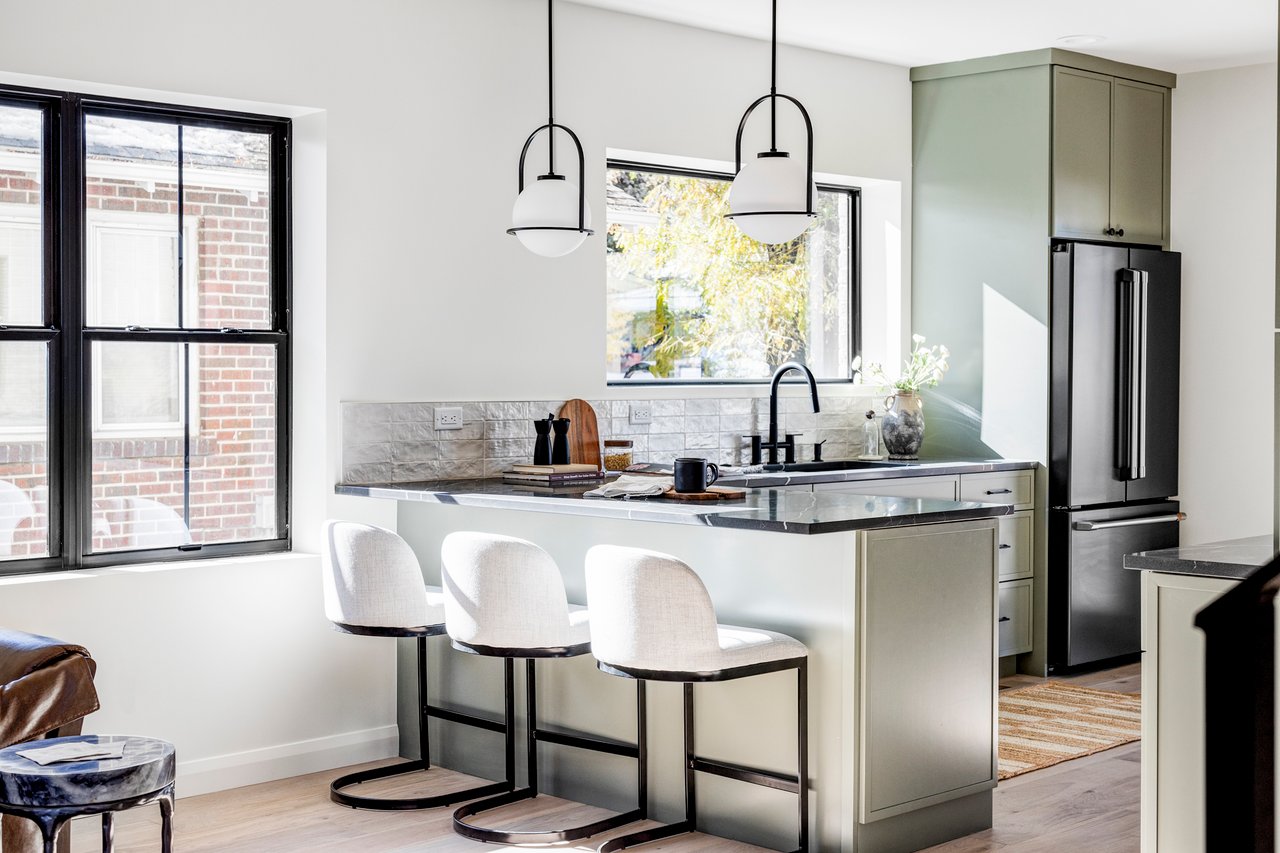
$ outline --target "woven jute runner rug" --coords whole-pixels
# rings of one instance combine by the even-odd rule
[[[999,779],[1003,780],[1031,771],[1135,741],[1140,738],[1140,695],[1107,691],[1050,681],[1041,684],[999,692]]]

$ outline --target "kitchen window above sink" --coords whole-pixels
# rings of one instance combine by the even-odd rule
[[[724,216],[732,175],[610,160],[607,175],[607,281],[606,378],[610,384],[717,384],[766,382],[776,366],[794,359],[806,363],[821,382],[851,382],[850,362],[858,352],[857,240],[860,190],[818,183],[816,222],[794,242],[770,246],[755,242]]]

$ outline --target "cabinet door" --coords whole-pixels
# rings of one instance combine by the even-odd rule
[[[957,481],[955,476],[926,476],[918,477],[879,479],[830,483],[819,483],[814,485],[814,491],[834,491],[877,496],[957,500]]]
[[[859,655],[858,702],[859,822],[868,823],[995,787],[996,589],[996,521],[986,520],[871,531],[861,534],[858,573],[858,621]]]
[[[1168,172],[1165,145],[1169,124],[1169,92],[1165,88],[1117,78],[1113,85],[1112,108],[1110,220],[1112,227],[1125,232],[1118,238],[1130,243],[1163,244],[1166,240],[1167,204],[1165,176]]]
[[[1111,239],[1105,233],[1109,225],[1112,94],[1112,77],[1061,67],[1054,67],[1052,176],[1053,235],[1059,237],[1097,239]]]
[[[1032,600],[1033,580],[1025,579],[999,583],[998,655],[1005,656],[1032,651]]]

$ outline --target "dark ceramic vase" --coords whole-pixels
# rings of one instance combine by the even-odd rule
[[[924,437],[924,422],[921,399],[917,393],[900,391],[886,399],[886,412],[882,420],[882,434],[885,447],[891,459],[916,459]]]

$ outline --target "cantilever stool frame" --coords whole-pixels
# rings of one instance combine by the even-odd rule
[[[465,837],[485,842],[509,844],[546,844],[577,840],[647,818],[648,784],[647,712],[645,682],[638,679],[636,695],[637,737],[635,744],[574,732],[538,728],[535,662],[537,658],[573,657],[589,653],[589,647],[564,647],[552,649],[500,648],[467,645],[454,640],[453,645],[458,650],[479,655],[504,657],[505,666],[510,667],[514,658],[524,658],[526,663],[526,726],[527,786],[463,805],[453,813],[454,832]],[[538,767],[538,744],[544,742],[637,759],[637,808],[583,825],[557,830],[498,830],[479,826],[467,820],[481,813],[535,797],[539,794]],[[512,755],[515,748],[513,707],[507,717],[506,750]]]
[[[504,661],[504,690],[505,722],[500,722],[479,716],[430,705],[427,691],[427,638],[446,634],[443,623],[416,628],[393,628],[349,625],[334,622],[335,630],[356,635],[416,639],[417,722],[421,757],[392,765],[354,772],[335,779],[330,786],[331,801],[353,808],[372,810],[410,810],[435,808],[510,791],[514,788],[515,758],[511,735],[514,700],[514,674],[511,660]],[[342,789],[362,783],[431,769],[430,754],[429,721],[431,717],[503,734],[505,742],[505,773],[504,780],[424,797],[402,798],[363,797],[349,793]]]
[[[795,794],[798,798],[798,845],[794,853],[808,853],[809,831],[808,784],[808,656],[707,672],[670,672],[621,667],[597,659],[597,667],[605,673],[631,679],[679,682],[683,684],[683,716],[685,816],[682,821],[636,832],[610,840],[600,847],[598,853],[611,853],[677,835],[696,832],[696,773],[701,772]],[[696,753],[694,735],[694,684],[732,680],[791,669],[797,671],[797,774],[785,774],[706,758]]]
[[[512,790],[514,786],[515,760],[513,749],[506,747],[504,779],[428,796],[408,797],[360,796],[345,790],[362,783],[430,770],[429,718],[433,717],[509,736],[514,698],[514,671],[509,663],[504,672],[506,723],[430,705],[427,690],[427,637],[446,635],[442,606],[432,604],[431,597],[443,592],[424,583],[419,562],[408,544],[397,533],[374,525],[331,519],[322,526],[327,549],[323,552],[326,616],[337,631],[353,635],[416,639],[417,723],[421,758],[337,777],[330,785],[330,799],[350,808],[377,810],[406,810],[434,808]]]
[[[646,684],[638,680],[636,688],[636,738],[634,744],[578,731],[541,728],[538,721],[536,660],[579,657],[592,651],[588,611],[569,605],[559,567],[547,552],[534,543],[508,536],[459,530],[446,536],[440,549],[447,630],[455,649],[478,655],[503,658],[509,667],[516,658],[525,659],[527,777],[525,787],[461,806],[453,814],[454,831],[467,838],[501,844],[548,844],[579,840],[647,817],[648,770]],[[472,821],[476,815],[538,796],[540,786],[538,748],[542,742],[635,759],[637,764],[637,807],[586,824],[542,830],[489,828]],[[508,709],[506,744],[509,753],[516,747],[513,709]]]
[[[601,620],[592,634],[592,651],[600,671],[625,678],[683,684],[684,816],[680,821],[619,836],[600,846],[599,853],[622,850],[697,830],[696,776],[699,772],[795,794],[798,802],[798,844],[795,853],[809,853],[808,763],[808,648],[795,638],[769,630],[720,624],[704,582],[690,566],[674,556],[639,548],[597,544],[586,554],[586,584],[589,605]],[[698,754],[695,741],[694,684],[727,681],[788,670],[796,670],[796,774],[789,774],[717,760]]]

